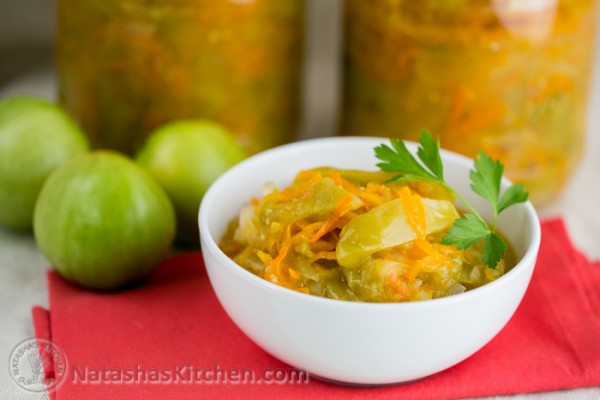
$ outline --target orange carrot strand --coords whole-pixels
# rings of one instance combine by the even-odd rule
[[[409,222],[418,239],[425,240],[426,232],[426,215],[424,206],[421,197],[417,195],[413,195],[410,189],[406,185],[398,191],[398,194],[406,213]]]
[[[283,244],[277,256],[273,261],[271,265],[276,276],[281,277],[281,273],[280,268],[282,262],[285,258],[289,252],[292,243],[291,230],[291,224],[286,227],[284,235],[284,239]]]
[[[331,230],[334,228],[335,224],[345,212],[347,207],[354,197],[353,195],[347,195],[342,199],[328,219],[324,222],[316,233],[309,241],[309,243],[313,243],[317,241]]]

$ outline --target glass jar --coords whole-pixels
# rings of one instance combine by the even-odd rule
[[[57,62],[61,103],[81,124],[95,146],[115,149],[131,154],[154,127],[171,120],[200,117],[219,121],[229,128],[248,151],[252,153],[292,140],[298,128],[300,71],[304,6],[302,0],[58,0]]]
[[[584,140],[585,120],[596,16],[596,0],[346,0],[344,104],[341,125],[341,134],[385,136],[416,140],[423,128],[439,136],[443,147],[474,157],[481,150],[502,161],[510,178],[525,184],[537,204],[547,202],[559,194],[580,158]]]

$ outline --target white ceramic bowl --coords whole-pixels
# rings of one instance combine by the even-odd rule
[[[275,357],[316,377],[351,384],[390,384],[418,379],[446,369],[469,357],[492,339],[510,319],[522,298],[532,275],[540,241],[539,220],[532,205],[528,202],[508,208],[499,218],[499,227],[513,246],[519,261],[515,267],[498,280],[468,292],[444,298],[410,303],[365,303],[334,300],[303,294],[277,286],[252,274],[236,264],[223,253],[217,245],[224,233],[228,223],[253,196],[259,197],[264,183],[271,181],[283,187],[289,184],[299,170],[322,166],[369,170],[376,170],[373,148],[388,139],[353,137],[336,137],[299,142],[269,150],[249,158],[226,172],[210,187],[201,204],[199,218],[202,251],[210,280],[221,304],[238,327],[258,345]],[[472,160],[456,154],[442,151],[446,180],[458,190],[489,220],[490,214],[485,203],[469,189],[468,171],[472,166]],[[408,142],[409,151],[416,151],[416,145]],[[503,183],[505,189],[509,183],[506,179]]]

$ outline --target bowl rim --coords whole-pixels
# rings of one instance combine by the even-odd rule
[[[414,308],[418,309],[443,306],[459,302],[474,300],[502,285],[508,285],[520,275],[534,270],[541,239],[541,227],[539,217],[533,205],[529,200],[516,206],[525,208],[527,219],[527,225],[531,231],[531,240],[523,256],[512,269],[494,281],[473,289],[454,295],[420,301],[396,302],[368,302],[341,300],[328,298],[302,293],[283,287],[259,277],[236,263],[222,252],[210,231],[208,224],[209,215],[220,191],[224,189],[227,181],[239,171],[251,168],[254,164],[267,162],[272,157],[283,152],[301,152],[316,146],[326,145],[334,142],[371,144],[388,142],[390,138],[376,137],[353,136],[349,137],[328,137],[307,139],[278,146],[261,152],[251,156],[232,167],[214,181],[205,194],[199,208],[198,219],[203,256],[207,250],[232,273],[247,283],[274,295],[286,297],[291,301],[301,301],[329,307],[337,307],[357,309],[380,310]],[[461,163],[474,163],[472,158],[441,148],[442,159],[453,159]],[[403,140],[409,149],[416,149],[419,143]],[[502,181],[502,186],[511,184],[510,180],[503,176]]]

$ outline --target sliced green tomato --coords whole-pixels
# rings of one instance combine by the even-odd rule
[[[356,268],[369,256],[382,250],[404,244],[416,239],[416,235],[409,223],[405,209],[400,199],[395,199],[354,218],[342,230],[336,251],[338,264],[346,268]],[[445,200],[437,200],[424,198],[422,199],[426,214],[426,234],[436,233],[451,227],[455,219],[459,218],[459,214],[452,202]]]
[[[312,188],[308,194],[301,199],[289,202],[278,203],[273,205],[266,205],[263,212],[265,217],[270,221],[276,221],[285,224],[293,222],[305,218],[316,221],[326,219],[335,209],[342,200],[352,193],[337,185],[331,178],[325,177]],[[348,206],[348,210],[355,210],[361,206],[362,202],[358,197],[354,197]]]
[[[393,260],[378,258],[367,258],[358,268],[348,269],[343,269],[348,285],[352,291],[358,295],[358,297],[365,301],[375,302],[388,301],[398,301],[398,299],[389,298],[387,293],[390,289],[389,278],[390,274],[404,271],[409,267]]]
[[[335,172],[339,173],[342,178],[358,186],[366,186],[367,184],[372,182],[383,183],[398,175],[392,172],[376,171],[351,170],[349,169],[339,169],[331,167],[320,167],[313,170],[318,171],[327,176]]]

